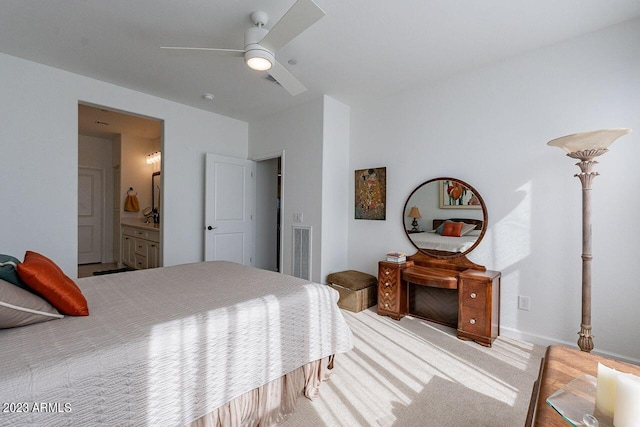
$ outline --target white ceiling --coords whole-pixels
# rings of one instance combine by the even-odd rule
[[[350,105],[355,105],[455,73],[475,68],[640,16],[640,0],[422,0],[315,0],[327,15],[278,52],[276,58],[307,86],[308,91],[295,97],[290,96],[283,88],[264,79],[266,72],[249,71],[240,58],[215,57],[205,54],[168,53],[159,46],[193,46],[243,49],[244,30],[251,25],[248,15],[255,10],[264,10],[270,16],[269,29],[285,13],[295,0],[19,0],[0,0],[0,51],[9,54],[246,121],[298,105],[324,94]],[[208,102],[201,97],[206,92],[214,93],[215,99]],[[296,65],[288,65],[290,59],[297,61]]]
[[[111,139],[120,134],[125,134],[138,137],[150,139],[160,138],[162,134],[162,122],[157,120],[129,114],[124,114],[117,111],[80,104],[78,108],[78,132],[82,135]]]

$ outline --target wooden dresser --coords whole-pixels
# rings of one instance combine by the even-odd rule
[[[419,253],[410,257],[408,261],[400,264],[391,262],[380,261],[378,271],[378,314],[388,316],[398,320],[407,314],[456,328],[460,339],[472,340],[482,345],[490,347],[499,333],[500,272],[483,270],[479,265],[462,263],[456,264],[434,261],[429,257]]]

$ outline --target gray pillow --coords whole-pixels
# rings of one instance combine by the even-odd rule
[[[52,306],[48,302],[36,295],[18,287],[10,282],[0,279],[0,329],[13,328],[56,319],[64,317]]]
[[[24,289],[31,291],[27,285],[20,279],[16,268],[20,261],[16,258],[10,255],[0,254],[0,280],[4,280],[9,282]]]

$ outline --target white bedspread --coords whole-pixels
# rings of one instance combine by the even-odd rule
[[[75,426],[118,425],[183,425],[209,412],[240,394],[264,384],[309,362],[333,354],[349,351],[352,347],[352,335],[337,306],[338,293],[330,287],[276,273],[251,268],[228,262],[208,262],[86,278],[77,281],[89,303],[90,317],[71,317],[24,327],[0,331],[0,403],[25,403],[29,413],[0,412],[0,425],[71,425]],[[47,412],[34,412],[35,404],[41,408],[47,403]]]
[[[470,248],[474,244],[478,237],[474,235],[470,236],[468,235],[459,237],[443,236],[436,233],[424,232],[419,233],[411,233],[409,236],[414,243],[421,249],[427,249],[452,252],[463,252]]]

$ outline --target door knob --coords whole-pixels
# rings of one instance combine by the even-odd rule
[[[212,230],[216,229],[218,227],[213,227],[209,225],[207,228],[207,230],[211,231]]]

